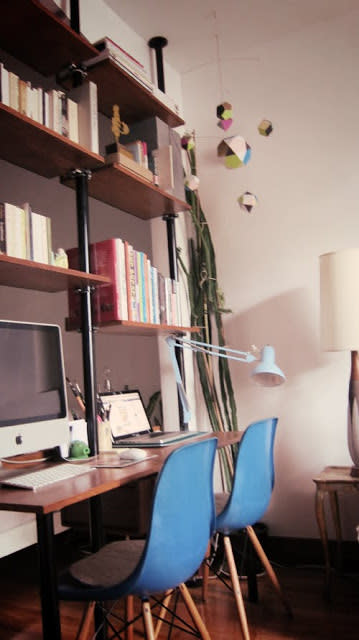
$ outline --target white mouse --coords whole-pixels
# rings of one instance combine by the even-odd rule
[[[129,448],[119,454],[122,459],[135,460],[133,461],[141,460],[145,459],[147,456],[147,452],[143,449],[135,447],[133,448]]]

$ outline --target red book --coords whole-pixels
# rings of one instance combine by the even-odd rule
[[[92,273],[110,277],[111,283],[98,285],[92,295],[92,316],[94,325],[100,325],[113,321],[128,320],[124,245],[122,240],[118,238],[112,238],[90,245],[91,269]],[[77,328],[81,327],[81,306],[80,295],[73,290],[68,290],[70,328]],[[78,270],[78,248],[68,250],[69,266]]]

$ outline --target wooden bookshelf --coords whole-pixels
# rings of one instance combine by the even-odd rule
[[[11,257],[6,255],[0,254],[0,285],[9,286],[17,288],[28,289],[46,292],[55,292],[64,291],[70,288],[82,287],[86,285],[92,285],[109,283],[110,279],[104,276],[87,273],[71,269],[66,269],[50,265],[43,264],[28,260]]]
[[[118,104],[120,107],[121,118],[128,124],[145,119],[150,117],[157,116],[171,127],[176,127],[184,124],[184,120],[160,101],[147,89],[114,63],[112,60],[104,60],[88,70],[88,77],[98,85],[98,98],[99,110],[108,117],[112,117],[113,104]]]
[[[184,201],[178,199],[157,187],[124,167],[117,164],[105,165],[93,171],[91,179],[88,185],[89,195],[99,200],[142,219],[149,219],[168,214],[174,214],[190,209],[189,205]],[[60,182],[75,189],[74,179],[62,178]]]
[[[2,8],[0,24],[0,42],[2,48],[29,66],[46,76],[54,74],[72,63],[77,64],[96,55],[98,51],[89,43],[87,39],[73,31],[69,25],[49,11],[37,0],[8,0]]]
[[[92,169],[104,163],[103,157],[92,152],[63,136],[0,102],[0,156],[7,161],[22,167],[45,177],[50,178],[65,174],[73,168],[81,168]]]

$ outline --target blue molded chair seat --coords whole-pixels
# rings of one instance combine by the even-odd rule
[[[215,519],[213,487],[213,469],[217,438],[210,439],[184,445],[170,453],[160,473],[155,487],[149,531],[146,541],[136,540],[117,541],[106,545],[96,553],[75,562],[60,579],[59,594],[61,599],[78,601],[97,602],[113,601],[125,596],[139,596],[142,601],[142,612],[146,638],[151,640],[155,637],[149,600],[150,596],[178,587],[197,629],[200,638],[211,639],[184,582],[195,573],[204,558],[209,540],[214,531]]]
[[[259,521],[268,508],[274,485],[274,442],[278,418],[270,418],[250,424],[247,428],[240,442],[234,470],[232,489],[230,493],[219,493],[215,495],[216,511],[216,532],[223,535],[224,547],[242,630],[245,640],[250,640],[248,624],[230,538],[230,534],[242,529],[246,530],[254,548],[272,583],[279,595],[288,613],[292,615],[291,608],[280,587],[278,580],[253,528],[254,524]],[[204,571],[204,578],[203,591],[205,593],[207,586],[208,571]]]

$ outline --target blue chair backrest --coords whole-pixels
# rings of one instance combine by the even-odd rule
[[[214,532],[215,522],[215,513],[213,487],[213,470],[217,441],[216,437],[210,439],[188,444],[176,449],[169,455],[156,483],[149,532],[141,562],[131,578],[133,585],[132,594],[143,595],[163,591],[176,586],[190,578],[201,564],[210,538]]]
[[[253,423],[248,426],[240,442],[234,470],[233,485],[229,499],[223,511],[217,518],[216,529],[224,533],[229,533],[234,530],[243,528],[256,523],[266,511],[270,500],[274,484],[274,464],[273,455],[274,441],[278,418],[271,418]]]

